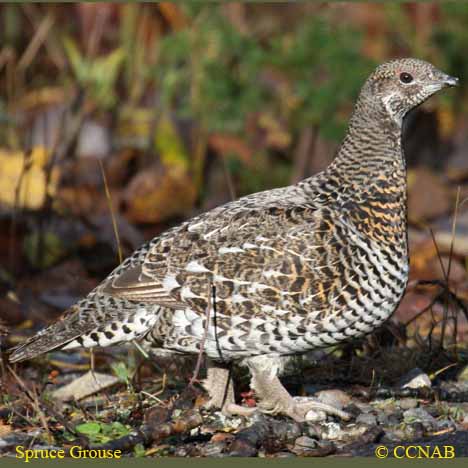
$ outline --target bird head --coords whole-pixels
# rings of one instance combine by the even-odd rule
[[[458,78],[447,75],[426,61],[412,58],[405,58],[390,61],[378,66],[367,81],[363,90],[374,102],[378,102],[385,113],[400,126],[406,113],[446,86],[458,86]]]

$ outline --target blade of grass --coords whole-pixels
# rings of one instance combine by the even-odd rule
[[[111,196],[104,168],[101,160],[99,160],[99,163],[104,185],[106,198],[108,203],[110,213],[115,237],[117,246],[118,256],[119,263],[122,263],[123,259],[120,238],[114,210],[113,207]]]

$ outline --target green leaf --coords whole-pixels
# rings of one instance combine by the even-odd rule
[[[155,146],[160,156],[162,163],[168,166],[178,166],[184,169],[188,169],[190,157],[180,136],[177,131],[177,130],[170,118],[163,114],[159,120],[155,135]]]
[[[85,81],[89,71],[86,65],[85,60],[81,54],[75,42],[70,38],[64,38],[64,47],[71,66],[72,70],[78,81],[82,82]]]
[[[64,257],[67,253],[61,239],[55,234],[51,232],[46,232],[44,233],[42,245],[40,245],[40,236],[38,232],[34,232],[25,237],[24,242],[24,251],[29,262],[32,266],[40,268],[46,268],[52,266]],[[43,248],[43,252],[39,255],[39,248]]]
[[[86,422],[88,423],[84,423],[77,425],[75,429],[79,432],[85,435],[90,436],[95,436],[95,435],[100,433],[102,428],[101,429],[101,424],[98,422]]]
[[[130,381],[132,377],[132,374],[130,370],[126,365],[126,364],[122,362],[117,362],[119,363],[115,363],[111,364],[111,367],[116,376],[123,382],[127,384],[129,384]]]
[[[146,451],[143,445],[142,444],[138,444],[134,447],[134,451],[135,457],[144,457],[146,453]]]

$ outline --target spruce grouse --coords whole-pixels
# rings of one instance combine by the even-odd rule
[[[380,65],[365,82],[354,109],[346,135],[333,162],[326,170],[295,185],[249,195],[200,215],[169,230],[145,244],[119,266],[85,298],[65,312],[62,318],[15,349],[9,358],[14,363],[57,348],[106,346],[135,339],[155,355],[198,353],[202,344],[208,360],[208,377],[205,382],[212,404],[228,412],[241,412],[242,407],[235,405],[232,383],[226,364],[234,362],[247,365],[252,375],[251,385],[260,399],[259,408],[265,412],[285,414],[297,420],[305,420],[310,410],[319,409],[345,418],[344,412],[315,401],[301,402],[290,396],[278,379],[282,357],[332,345],[372,332],[394,312],[405,290],[409,271],[406,211],[406,169],[401,143],[402,120],[406,113],[444,87],[457,85],[458,79],[449,76],[425,61],[410,58],[394,60]]]

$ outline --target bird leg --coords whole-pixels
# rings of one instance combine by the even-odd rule
[[[333,406],[323,403],[319,401],[309,400],[305,402],[300,402],[294,399],[288,392],[281,383],[277,375],[278,370],[278,366],[272,365],[264,365],[270,361],[265,358],[253,358],[246,361],[252,375],[251,384],[251,388],[254,389],[259,399],[258,409],[263,413],[274,414],[281,414],[286,415],[299,422],[311,420],[314,416],[308,412],[320,411],[337,416],[345,420],[349,419],[349,415],[345,412]],[[232,413],[234,408],[230,407],[230,412]]]
[[[223,414],[229,415],[231,413],[226,409],[232,405],[235,406],[234,389],[231,375],[231,371],[229,368],[218,366],[208,359],[207,366],[207,378],[201,383],[210,396],[210,400],[204,405],[206,409],[213,408],[217,408],[221,409]]]

